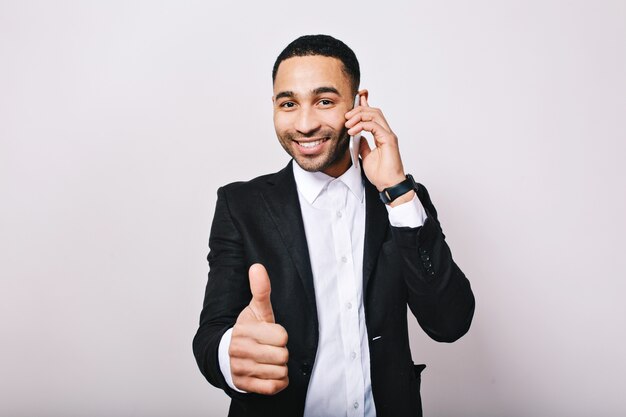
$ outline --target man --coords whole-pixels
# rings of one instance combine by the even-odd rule
[[[473,316],[474,299],[468,280],[453,261],[426,189],[406,175],[398,148],[398,141],[380,110],[368,106],[368,90],[359,90],[360,69],[355,55],[348,46],[329,36],[317,35],[297,38],[278,56],[273,71],[274,126],[280,143],[293,160],[280,172],[220,188],[209,243],[210,271],[200,323],[193,345],[198,366],[210,383],[222,389],[232,398],[229,416],[421,416],[420,373],[423,367],[412,363],[407,326],[407,304],[425,332],[437,341],[452,342],[467,332]],[[349,150],[350,136],[364,131],[372,134],[376,148],[371,149],[365,140],[360,142],[361,169],[353,162]]]

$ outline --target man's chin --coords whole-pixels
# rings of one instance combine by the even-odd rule
[[[305,158],[301,156],[299,157],[294,157],[295,162],[304,170],[310,172],[317,172],[323,170],[327,168],[327,161],[321,160],[317,158]]]
[[[349,166],[342,167],[344,164],[344,158],[336,158],[332,160],[328,157],[323,159],[304,159],[301,157],[297,158],[293,158],[299,166],[304,170],[308,172],[323,172],[331,176],[336,177],[342,174]],[[349,160],[345,162],[349,163]]]

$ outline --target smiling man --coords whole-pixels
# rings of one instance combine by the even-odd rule
[[[316,55],[288,59],[282,62],[274,77],[274,124],[279,141],[283,147],[296,161],[301,168],[310,172],[321,171],[336,178],[348,169],[349,163],[347,132],[345,115],[350,109],[356,88],[342,71],[343,63],[337,59]]]
[[[342,42],[324,34],[297,38],[278,56],[273,71],[274,124],[278,140],[292,159],[282,171],[220,188],[210,237],[209,274],[199,328],[192,344],[198,365],[209,382],[225,391],[232,398],[229,416],[421,416],[420,373],[424,366],[412,364],[407,325],[407,305],[424,331],[434,340],[452,343],[468,331],[473,317],[474,298],[468,281],[452,259],[433,205],[425,188],[404,171],[397,139],[380,110],[368,106],[368,90],[359,90],[360,68],[354,52]],[[350,136],[369,131],[376,146],[372,150],[364,139],[359,143],[360,164],[353,164],[349,150]]]

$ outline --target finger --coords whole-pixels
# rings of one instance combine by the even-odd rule
[[[265,379],[285,379],[288,375],[288,367],[285,365],[280,365],[260,364],[248,359],[237,359],[231,361],[231,372],[233,376],[250,377]]]
[[[253,370],[251,376],[262,379],[282,380],[288,377],[288,365],[278,365],[258,364]]]
[[[360,105],[365,107],[369,107],[368,100],[368,94],[360,94]],[[367,93],[367,90],[366,91]]]
[[[363,121],[372,121],[373,119],[373,115],[364,113],[363,112],[359,112],[350,117],[346,122],[345,125],[348,128],[350,128],[357,124],[358,122]]]
[[[381,112],[371,109],[373,110],[364,110],[354,114],[345,122],[345,126],[350,129],[351,128],[358,123],[362,121],[365,122],[376,122],[385,129],[392,133],[391,129],[387,123]]]
[[[270,299],[271,286],[268,274],[265,268],[262,264],[257,263],[252,265],[249,270],[249,277],[250,287],[252,295],[252,299],[249,305],[258,319],[265,322],[274,323],[274,317]]]
[[[373,121],[379,124],[384,128],[390,132],[391,132],[391,129],[380,109],[368,107],[365,108],[361,107],[356,112],[352,111],[346,114],[348,119],[345,124],[346,127],[350,128],[360,121]]]
[[[233,329],[233,338],[240,337],[244,337],[252,339],[259,343],[264,344],[281,347],[287,346],[288,336],[287,331],[279,324],[260,322],[244,322],[236,323]]]
[[[258,343],[252,339],[246,338],[232,338],[228,351],[231,360],[238,359],[248,359],[260,364],[278,365],[281,366],[286,364],[289,359],[289,353],[287,348],[261,344]]]
[[[258,393],[264,395],[273,395],[285,389],[289,383],[289,379],[285,378],[280,380],[267,380],[250,377],[242,377],[237,382],[233,381],[238,389],[248,392]]]
[[[276,365],[281,366],[287,364],[289,359],[289,353],[286,347],[279,347],[267,345],[258,344],[257,348],[252,354],[251,359],[260,364]]]
[[[389,132],[376,122],[360,122],[356,125],[348,130],[348,134],[353,136],[363,131],[370,132],[373,136],[375,141],[375,145],[378,146],[385,144],[395,144],[396,140],[394,134]]]

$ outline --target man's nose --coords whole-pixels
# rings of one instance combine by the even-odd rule
[[[300,133],[304,135],[308,135],[314,132],[320,128],[321,124],[319,119],[315,111],[312,107],[302,107],[298,113],[297,118],[295,122],[295,129]]]

